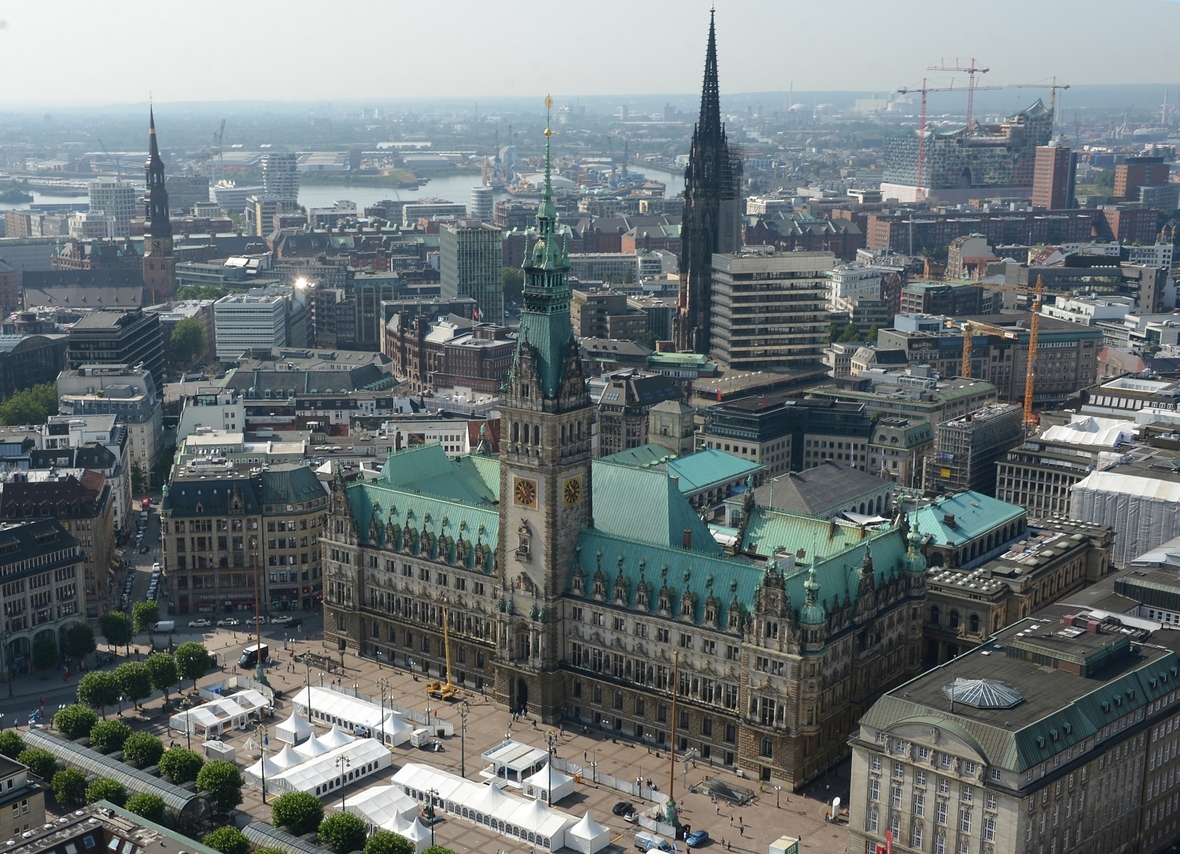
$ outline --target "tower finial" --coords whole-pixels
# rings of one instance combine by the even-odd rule
[[[556,208],[552,200],[551,161],[551,111],[553,100],[548,94],[545,99],[546,115],[546,127],[544,132],[546,140],[544,182],[541,203],[538,210],[538,221],[539,231],[545,236],[553,235],[555,231]]]

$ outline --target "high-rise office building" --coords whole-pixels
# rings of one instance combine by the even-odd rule
[[[924,490],[929,493],[952,493],[970,490],[993,496],[996,484],[996,463],[1023,439],[1022,408],[1013,404],[995,403],[969,415],[940,424],[936,429],[934,453],[925,460]]]
[[[165,186],[165,168],[159,152],[154,119],[154,109],[149,110],[149,157],[145,165],[146,179],[145,199],[146,213],[143,268],[145,286],[151,303],[160,303],[170,298],[175,293],[175,283],[173,253],[173,238],[170,220],[168,195]],[[162,378],[157,376],[157,383]]]
[[[828,273],[834,265],[834,254],[825,252],[791,252],[770,254],[759,252],[746,254],[717,254],[712,257],[712,328],[710,356],[733,369],[812,368],[820,366],[826,341]]]
[[[265,196],[282,200],[285,208],[290,209],[297,207],[299,184],[298,163],[295,153],[276,152],[265,155],[262,161]]]
[[[728,143],[720,112],[715,29],[711,13],[700,114],[695,128],[685,177],[684,206],[681,235],[682,242],[679,313],[676,340],[678,349],[708,354],[712,344],[712,257],[714,253],[731,253],[740,249],[742,207],[740,193],[742,168],[739,155]]]
[[[502,276],[502,253],[503,233],[496,227],[474,220],[462,220],[455,223],[442,224],[439,233],[440,292],[443,299],[471,298],[477,301],[480,321],[497,325],[503,325],[504,303]]]
[[[1049,145],[1037,147],[1033,181],[1032,206],[1051,210],[1062,209],[1071,209],[1075,207],[1074,196],[1077,156],[1066,146]]]
[[[115,237],[122,237],[130,235],[130,222],[135,216],[139,191],[133,184],[116,179],[100,179],[88,183],[90,213],[101,213],[113,218],[115,225]]]
[[[486,223],[492,223],[494,211],[494,191],[492,187],[480,186],[472,189],[471,193],[470,218]]]
[[[1115,167],[1114,197],[1129,200],[1139,200],[1139,187],[1166,185],[1169,181],[1169,167],[1162,157],[1128,157],[1124,162]]]

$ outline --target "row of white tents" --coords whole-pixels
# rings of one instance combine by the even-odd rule
[[[380,772],[392,765],[392,754],[377,741],[372,739],[358,739],[343,732],[335,725],[330,732],[321,737],[313,734],[294,748],[289,743],[273,756],[263,755],[255,764],[244,770],[243,775],[246,784],[258,788],[265,786],[267,792],[280,793],[291,791],[306,791],[320,797],[334,792],[355,781]]]
[[[339,727],[351,733],[380,739],[383,733],[386,745],[397,746],[409,741],[413,730],[398,711],[335,691],[314,686],[306,686],[292,697],[292,717],[276,727],[276,736],[289,743],[297,743],[315,730],[310,721],[318,721],[326,725]],[[293,720],[299,715],[304,716],[296,724]]]
[[[467,820],[536,848],[553,852],[565,846],[584,854],[594,854],[610,844],[610,830],[592,819],[587,812],[580,821],[571,815],[554,809],[539,799],[527,799],[506,794],[498,782],[478,783],[419,763],[408,763],[394,774],[392,783],[417,803],[428,804],[433,800],[434,808],[453,816]]]
[[[431,831],[418,820],[419,806],[418,802],[401,791],[396,785],[373,786],[348,799],[344,810],[363,819],[371,831],[388,830],[404,837],[415,846],[415,851],[420,854],[431,844]],[[336,806],[337,812],[342,808]]]

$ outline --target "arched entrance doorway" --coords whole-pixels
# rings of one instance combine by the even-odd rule
[[[522,713],[527,713],[528,695],[528,686],[526,681],[522,678],[518,677],[516,684],[516,693],[514,709]]]

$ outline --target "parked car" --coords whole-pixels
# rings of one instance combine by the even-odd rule
[[[270,623],[276,625],[282,625],[290,623],[293,618],[289,615],[281,614],[280,615],[274,616],[270,618]]]
[[[304,621],[300,618],[294,618],[286,624],[288,628],[294,628],[301,627]]]
[[[150,547],[143,544],[138,550],[138,554],[148,554],[150,551]]]
[[[685,842],[688,847],[698,847],[702,846],[708,842],[710,837],[707,831],[703,829],[699,829],[691,832],[685,837]]]
[[[612,806],[612,813],[616,816],[622,816],[630,812],[634,812],[634,807],[631,802],[621,801]]]
[[[201,628],[210,627],[212,624],[210,620],[205,618],[199,618],[189,622],[188,625],[191,628]]]
[[[230,617],[231,618],[225,618],[218,620],[216,625],[219,627],[235,627],[240,625],[240,621],[238,619]]]

